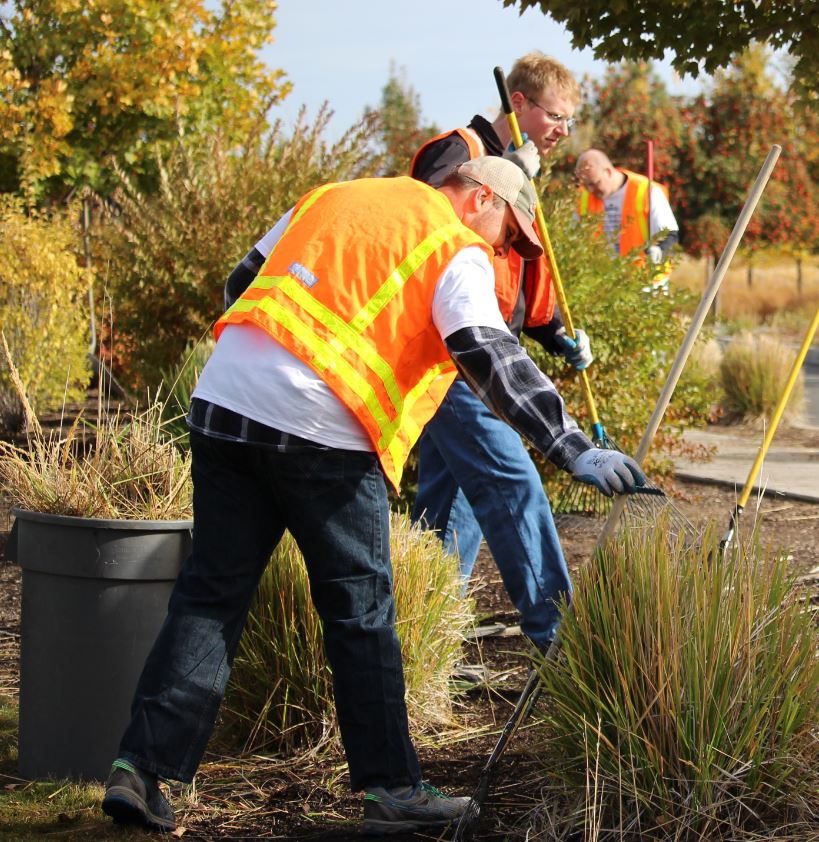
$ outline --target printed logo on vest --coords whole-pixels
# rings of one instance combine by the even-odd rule
[[[292,262],[287,271],[309,288],[314,286],[320,280],[304,266],[297,262]]]

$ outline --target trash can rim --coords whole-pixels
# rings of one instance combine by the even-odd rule
[[[193,519],[177,520],[155,520],[123,519],[91,518],[35,511],[13,506],[10,513],[17,519],[48,524],[60,524],[80,526],[91,528],[127,530],[154,530],[163,531],[190,530],[193,525]]]

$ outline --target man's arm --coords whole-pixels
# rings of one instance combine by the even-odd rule
[[[466,327],[446,337],[445,344],[460,373],[473,391],[495,414],[508,423],[558,467],[568,470],[570,465],[580,454],[593,447],[592,443],[565,411],[564,403],[551,381],[535,365],[514,336],[492,327]]]
[[[665,262],[673,245],[679,241],[679,227],[664,191],[657,185],[653,183],[651,193],[651,212],[649,222],[649,230],[652,237],[661,231],[667,231],[666,236],[656,244],[660,249],[662,253],[661,259],[653,262]]]
[[[241,296],[254,280],[273,248],[284,232],[292,216],[293,211],[291,207],[276,223],[233,269],[224,287],[224,302],[226,310]]]
[[[637,463],[631,458],[616,450],[595,447],[565,412],[563,402],[550,380],[539,371],[515,338],[505,331],[489,327],[473,327],[460,329],[446,338],[446,345],[462,375],[472,389],[498,416],[511,425],[557,466],[571,473],[576,480],[593,485],[606,496],[630,492],[645,484],[645,477]]]
[[[556,334],[559,329],[563,328],[563,321],[559,312],[555,310],[553,317],[547,324],[534,326],[524,326],[522,333],[538,342],[546,351],[554,355],[560,355],[563,351],[556,338]]]
[[[265,261],[265,257],[254,247],[247,254],[240,263],[235,266],[228,278],[224,288],[224,303],[226,311],[245,291],[255,278]]]

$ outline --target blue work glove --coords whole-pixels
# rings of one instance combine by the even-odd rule
[[[587,367],[594,359],[591,351],[589,338],[585,332],[579,329],[575,329],[575,339],[570,339],[564,326],[555,331],[555,340],[562,355],[570,365],[581,371]]]
[[[503,158],[511,161],[521,168],[530,180],[536,176],[540,168],[540,155],[534,143],[527,140],[517,149],[508,150],[503,154]]]
[[[581,454],[570,464],[569,469],[576,480],[596,486],[600,492],[609,498],[615,493],[629,493],[646,484],[645,476],[635,460],[618,451],[592,447]]]

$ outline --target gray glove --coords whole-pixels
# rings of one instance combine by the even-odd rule
[[[578,456],[569,467],[573,477],[579,481],[596,486],[600,492],[609,498],[615,493],[629,493],[645,485],[645,477],[636,461],[618,451],[598,448],[590,448]]]
[[[655,265],[660,265],[663,261],[663,253],[661,247],[655,244],[651,244],[646,250],[646,254],[651,263]]]
[[[590,342],[586,332],[576,328],[574,341],[568,335],[564,326],[555,331],[555,340],[559,347],[561,353],[570,365],[579,370],[585,369],[594,359],[590,347]]]
[[[506,151],[502,157],[513,162],[523,170],[529,179],[533,179],[537,174],[540,168],[540,155],[533,141],[528,140],[520,147],[512,151]]]

